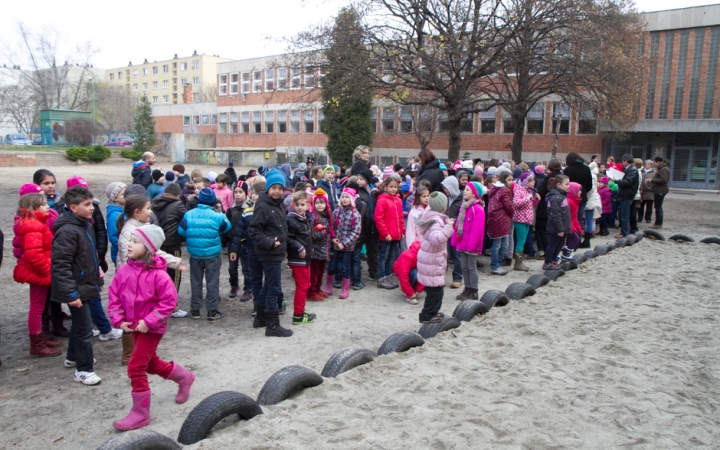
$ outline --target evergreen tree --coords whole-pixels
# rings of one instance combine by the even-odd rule
[[[331,33],[331,43],[325,52],[327,60],[326,73],[323,83],[323,107],[324,119],[321,130],[328,136],[327,152],[334,161],[351,161],[354,149],[359,145],[371,145],[375,126],[369,123],[372,106],[373,87],[371,81],[366,75],[370,68],[370,55],[364,43],[362,28],[356,11],[351,8],[343,8],[338,15]]]
[[[157,142],[154,119],[151,106],[147,98],[144,94],[140,99],[140,103],[137,107],[133,127],[134,139],[133,150],[144,153],[151,151]]]

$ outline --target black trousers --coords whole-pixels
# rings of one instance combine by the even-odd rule
[[[655,221],[655,225],[662,226],[663,224],[663,202],[666,194],[654,194],[654,200],[655,214],[656,216]]]
[[[537,245],[537,249],[544,252],[548,245],[548,237],[546,228],[547,222],[547,218],[537,218],[535,225],[535,234]]]
[[[366,249],[368,269],[369,276],[372,278],[377,278],[378,270],[379,246],[379,240],[377,234],[368,234],[365,243]]]
[[[444,294],[444,285],[439,287],[425,287],[425,291],[426,295],[424,303],[423,309],[419,315],[419,321],[423,322],[431,319],[437,315],[441,308]]]

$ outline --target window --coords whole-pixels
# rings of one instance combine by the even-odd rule
[[[493,106],[486,111],[482,111],[479,113],[480,127],[480,134],[495,134],[496,132],[497,106]]]
[[[262,71],[260,70],[256,70],[252,72],[253,80],[253,90],[251,90],[255,93],[258,93],[262,91]]]
[[[185,126],[189,126],[191,121],[191,117],[189,116],[184,116],[183,119],[183,125]]]
[[[278,84],[277,87],[278,90],[283,90],[287,89],[287,73],[288,69],[286,67],[282,67],[277,69]]]
[[[689,29],[681,30],[680,39],[680,46],[678,54],[677,76],[675,86],[673,116],[674,119],[680,119],[682,116],[685,83],[689,40]]]
[[[265,132],[268,133],[273,133],[274,131],[274,115],[273,111],[266,111],[265,114]]]
[[[400,107],[399,128],[400,133],[411,133],[413,130],[413,111],[412,107],[406,106]]]
[[[199,102],[199,95],[200,94],[196,93],[191,94],[193,95],[193,102]]]
[[[314,88],[315,82],[315,67],[313,66],[308,66],[305,68],[304,83],[306,89],[310,89]]]
[[[291,89],[300,89],[301,85],[301,69],[299,68],[291,68]]]
[[[227,93],[227,89],[228,75],[226,74],[221,74],[223,75],[219,75],[219,92],[218,90],[219,95],[226,95]]]
[[[200,83],[200,77],[193,77],[193,85],[198,86]]]
[[[386,133],[390,133],[394,132],[395,107],[383,107],[382,112],[382,121],[381,119],[382,127],[382,132]]]
[[[163,95],[163,101],[164,103],[168,103],[170,102],[169,97],[169,95],[165,95],[164,97]]]
[[[241,83],[241,92],[245,94],[249,93],[250,91],[250,73],[248,72],[243,72],[241,75],[242,82]]]
[[[202,115],[202,125],[209,125],[209,115]]]
[[[169,73],[169,65],[165,64],[167,65],[163,65],[163,73]]]
[[[110,80],[113,81],[114,79],[114,73],[110,73]]]
[[[237,94],[238,92],[238,75],[239,74],[235,73],[234,74],[230,74],[230,94]]]
[[[377,107],[373,106],[370,113],[370,117],[368,123],[368,125],[372,133],[376,133],[377,131]]]
[[[321,66],[319,67],[318,68],[318,81],[317,86],[318,88],[322,88],[322,81],[325,76],[327,71],[327,67],[325,66]]]
[[[137,69],[133,71],[133,77],[138,77],[138,71]]]
[[[672,70],[675,31],[667,31],[665,34],[665,44],[662,68],[662,74],[660,82],[660,98],[658,119],[667,119],[668,107],[670,92],[670,83],[671,71],[674,76],[676,72]]]
[[[507,110],[503,109],[502,114],[502,134],[513,134],[515,130],[515,125],[514,121],[511,116],[511,114]]]
[[[182,71],[187,70],[187,62],[182,62],[180,65],[180,70]]]
[[[163,87],[165,88],[169,88],[169,80],[164,80],[163,83]]]
[[[148,83],[143,83],[143,90],[148,90]]]
[[[449,133],[450,129],[450,126],[447,112],[443,111],[439,112],[438,113],[438,132],[441,133]]]
[[[314,133],[314,110],[306,110],[304,113],[304,133]]]
[[[200,116],[198,115],[193,115],[193,125],[199,125],[200,123]]]
[[[474,123],[474,114],[471,112],[463,111],[461,118],[461,133],[473,133]]]
[[[250,132],[249,119],[249,112],[242,112],[241,115],[241,132],[244,133],[248,133]]]
[[[261,113],[262,112],[257,111],[253,113],[253,132],[256,133],[260,133],[262,132]]]
[[[157,104],[159,103],[159,99],[158,96],[153,96],[153,104]]]
[[[300,111],[294,110],[290,112],[290,133],[292,133],[296,134],[300,132]]]
[[[133,89],[134,91],[138,91],[138,84],[133,84]]]
[[[235,134],[239,133],[238,132],[238,113],[236,112],[231,112],[230,115],[230,133]]]
[[[688,110],[687,119],[695,119],[697,116],[697,108],[699,100],[699,93],[702,64],[702,59],[704,43],[704,28],[695,28],[695,39],[690,82],[690,89],[688,103]]]
[[[200,61],[198,60],[193,60],[192,65],[192,69],[197,70],[195,69],[199,69],[200,65]]]
[[[159,69],[158,66],[154,66],[152,69],[152,72],[154,75],[159,73]]]
[[[216,125],[217,123],[217,115],[212,115],[211,118],[211,123],[212,125]]]
[[[188,85],[187,78],[181,78],[181,85],[184,86]]]
[[[597,127],[596,112],[591,104],[584,103],[580,105],[579,111],[578,126],[578,134],[597,134]]]
[[[322,133],[323,131],[322,126],[324,118],[324,113],[321,108],[319,111],[318,109],[318,125],[317,129],[318,133]]]
[[[142,69],[143,73],[143,76],[147,76],[149,72],[147,68],[143,68],[145,69]]]
[[[526,121],[527,133],[530,134],[544,134],[544,108],[542,103],[536,103],[528,112]]]
[[[123,79],[123,72],[121,71],[119,72],[118,73],[118,78],[119,80]]]
[[[552,134],[569,134],[570,126],[571,109],[569,104],[556,102],[553,105]],[[558,130],[558,120],[560,120]]]
[[[718,55],[720,48],[720,27],[714,26],[712,30],[710,45],[710,53],[707,67],[706,76],[705,94],[703,106],[703,119],[708,119],[712,118],[712,111],[717,103],[715,93],[715,84],[717,77]]]
[[[656,32],[651,34],[651,47],[649,65],[648,87],[645,114],[645,119],[653,119],[654,112],[656,83],[657,77],[658,55],[660,33]]]
[[[277,124],[278,125],[277,130],[278,133],[287,133],[287,111],[283,110],[277,112]]]
[[[274,69],[266,69],[265,72],[265,91],[268,92],[275,90]]]
[[[223,134],[227,133],[227,113],[220,113],[219,116],[220,116],[219,125],[219,133]]]
[[[153,83],[153,89],[158,89],[158,82],[156,81],[154,82]]]

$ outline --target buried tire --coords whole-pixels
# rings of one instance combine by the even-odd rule
[[[541,287],[547,285],[551,281],[548,277],[543,274],[534,274],[527,279],[526,284],[533,286],[536,290]]]
[[[626,246],[627,244],[626,238],[619,238],[615,240],[615,248],[622,248]]]
[[[356,367],[373,361],[375,356],[375,352],[359,347],[347,347],[334,353],[325,365],[321,374],[324,378],[334,378],[343,373]]]
[[[674,234],[667,239],[679,242],[695,242],[695,240],[689,236],[684,234]]]
[[[505,292],[510,299],[517,300],[523,299],[523,298],[534,295],[536,292],[535,288],[531,285],[526,283],[516,282],[511,284],[506,288]]]
[[[502,307],[509,303],[509,299],[506,293],[500,290],[487,290],[482,296],[479,300],[482,303],[487,307],[488,311],[493,307],[498,306]]]
[[[176,442],[170,438],[157,432],[146,429],[136,429],[117,435],[100,445],[96,450],[180,450],[181,446]]]
[[[700,241],[701,243],[710,244],[720,244],[720,237],[713,236],[715,237],[707,237],[703,239]]]
[[[208,397],[195,406],[183,423],[177,441],[185,445],[189,445],[205,439],[215,425],[228,416],[236,414],[243,420],[248,420],[264,412],[255,400],[244,394],[232,391],[222,391]]]
[[[412,348],[422,346],[425,342],[423,338],[416,333],[410,332],[399,332],[393,334],[384,341],[377,353],[378,356],[386,355],[392,353],[399,353],[404,352]]]
[[[564,270],[560,268],[552,270],[545,270],[544,275],[550,279],[552,281],[557,281],[557,279],[565,274]]]
[[[265,383],[258,396],[257,400],[259,405],[274,405],[279,403],[286,399],[294,392],[302,388],[318,386],[323,383],[323,378],[313,370],[303,366],[297,365],[283,368],[274,373]]]
[[[460,303],[453,312],[452,316],[461,321],[468,322],[472,320],[476,315],[481,314],[486,314],[489,310],[486,304],[479,301],[473,300],[465,300]]]
[[[577,262],[578,264],[582,264],[588,260],[587,255],[584,253],[578,257],[575,258],[577,258]]]
[[[636,238],[635,243],[641,242],[644,237],[644,233],[642,231],[638,231],[634,233],[634,234]]]
[[[562,269],[566,272],[577,269],[579,265],[577,261],[563,261],[561,264]]]
[[[654,230],[645,230],[644,232],[644,236],[649,239],[656,240],[665,241],[665,237],[659,232]]]
[[[604,245],[599,245],[594,248],[594,252],[596,253],[596,256],[602,256],[606,255],[608,251],[608,247]]]
[[[588,260],[596,258],[599,255],[595,252],[597,251],[589,250],[585,252],[584,255],[586,258],[586,260]]]
[[[633,234],[629,234],[629,235],[625,237],[626,243],[627,246],[631,246],[635,244],[636,242],[636,236]]]
[[[459,327],[462,323],[457,318],[450,316],[444,316],[441,322],[437,323],[425,324],[421,326],[418,332],[423,338],[428,339],[435,337],[438,333],[446,331],[455,328]]]

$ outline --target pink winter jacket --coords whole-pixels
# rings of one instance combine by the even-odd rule
[[[213,189],[216,196],[220,201],[222,205],[223,211],[227,212],[233,206],[234,202],[234,197],[233,190],[225,186],[221,189],[216,187]]]
[[[445,285],[447,266],[447,242],[453,233],[453,228],[447,223],[448,217],[443,214],[427,209],[423,214],[421,218],[416,222],[422,233],[421,246],[418,253],[417,268],[418,272],[417,281],[427,287],[440,287]]]
[[[451,239],[451,244],[456,250],[480,255],[483,251],[483,243],[485,231],[485,212],[481,203],[476,203],[466,212],[463,225],[463,235],[459,237],[457,233],[459,225],[458,221],[455,223],[454,232]]]
[[[407,248],[408,247],[409,249],[413,242],[421,240],[421,232],[416,225],[416,221],[421,218],[423,213],[427,207],[421,205],[419,206],[413,206],[408,213],[405,239]]]
[[[535,221],[535,209],[540,199],[535,197],[535,191],[527,188],[518,183],[514,185],[513,192],[513,205],[514,211],[513,218],[513,222],[518,223],[533,225]]]
[[[140,320],[144,320],[149,329],[149,333],[164,334],[167,327],[167,322],[177,303],[178,296],[172,280],[166,271],[166,263],[164,259],[156,255],[152,257],[156,267],[149,267],[147,263],[130,260],[118,268],[109,288],[108,312],[113,326],[117,328],[124,322],[131,322],[130,328],[135,328]]]

